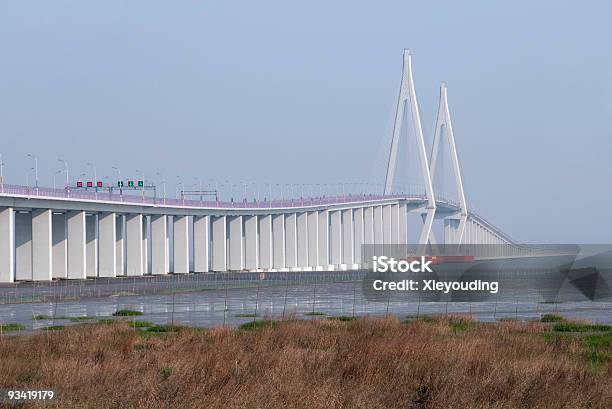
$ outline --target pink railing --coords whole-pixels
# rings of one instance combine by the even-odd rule
[[[6,184],[0,187],[0,195],[16,195],[34,198],[78,199],[91,201],[123,203],[128,204],[142,204],[159,206],[213,208],[235,208],[254,209],[300,207],[316,206],[346,203],[400,199],[427,199],[422,195],[414,195],[398,194],[388,195],[366,194],[285,199],[257,201],[218,201],[151,197],[142,195],[132,195],[120,194],[114,190],[112,193],[106,192],[85,191],[69,189],[57,189],[42,187],[30,187]]]

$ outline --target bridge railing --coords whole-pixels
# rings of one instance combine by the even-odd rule
[[[106,202],[112,202],[130,204],[142,204],[158,206],[185,207],[224,208],[249,209],[283,208],[319,206],[336,204],[393,199],[406,199],[406,194],[383,195],[373,194],[365,194],[334,196],[308,197],[281,199],[253,201],[220,201],[185,199],[152,197],[144,195],[122,194],[117,192],[97,191],[84,191],[66,188],[31,187],[5,184],[0,189],[0,195],[16,195],[31,198],[71,199]]]

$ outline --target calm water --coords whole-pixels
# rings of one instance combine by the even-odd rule
[[[543,313],[555,313],[570,318],[583,319],[601,323],[612,324],[612,302],[594,302],[588,301],[556,303],[541,303],[529,294],[522,294],[514,300],[474,302],[411,302],[392,300],[385,302],[372,302],[364,298],[359,281],[328,283],[324,282],[277,285],[262,285],[245,288],[216,288],[183,292],[121,296],[114,295],[74,300],[62,300],[0,305],[0,323],[23,323],[28,331],[41,329],[51,325],[72,325],[71,317],[88,317],[94,319],[110,318],[115,311],[126,308],[143,312],[137,319],[160,324],[172,323],[192,326],[211,327],[225,324],[235,326],[253,320],[253,317],[240,317],[241,314],[257,314],[259,318],[268,317],[274,318],[291,317],[306,319],[321,318],[313,313],[329,316],[384,316],[390,313],[401,317],[421,315],[466,313],[481,321],[492,321],[509,318],[521,320],[538,319]],[[32,319],[36,315],[56,316],[56,319]]]

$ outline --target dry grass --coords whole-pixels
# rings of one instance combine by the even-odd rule
[[[4,387],[37,388],[55,388],[60,394],[59,408],[336,408],[609,408],[612,401],[612,365],[608,362],[595,368],[582,356],[583,340],[569,337],[546,339],[541,333],[547,326],[539,323],[524,324],[518,323],[478,324],[465,319],[415,321],[407,324],[391,319],[381,319],[293,321],[270,325],[261,325],[252,330],[235,330],[224,328],[209,330],[181,329],[162,334],[131,329],[129,323],[105,324],[86,324],[52,333],[18,337],[5,337],[0,342],[0,385]]]

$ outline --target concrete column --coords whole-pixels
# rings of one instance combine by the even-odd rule
[[[99,234],[98,238],[99,252],[99,268],[98,277],[116,277],[117,269],[116,246],[116,214],[114,213],[105,213],[98,216],[98,230]]]
[[[173,216],[173,239],[174,247],[173,245],[174,253],[174,273],[179,274],[185,274],[189,273],[189,228],[188,224],[189,218],[186,216]]]
[[[321,269],[325,269],[329,268],[330,263],[329,254],[329,210],[323,210],[318,213],[318,249],[319,265]]]
[[[32,217],[31,213],[17,212],[15,216],[15,280],[32,280],[33,277],[32,270]]]
[[[149,223],[150,217],[143,215],[142,218],[142,256],[143,270],[143,274],[149,274],[149,245],[150,239],[149,241],[150,229]]]
[[[86,220],[86,274],[87,277],[98,277],[98,217],[97,213],[92,215],[87,215]]]
[[[354,260],[354,236],[353,213],[353,209],[346,209],[341,211],[342,235],[342,264],[347,268],[353,268]]]
[[[144,273],[144,261],[146,257],[144,253],[144,244],[145,244],[143,236],[144,229],[143,216],[142,214],[130,214],[126,216],[126,227],[127,255],[127,270],[126,272],[128,276],[142,276]]]
[[[252,271],[259,269],[259,256],[258,223],[258,216],[252,215],[254,216],[243,216],[244,224],[244,233],[245,239],[244,243],[245,257],[245,268]]]
[[[319,252],[318,241],[319,235],[318,231],[319,221],[319,214],[317,211],[307,212],[308,248],[308,265],[314,269],[319,265]]]
[[[68,258],[68,279],[86,279],[86,215],[84,211],[71,211],[66,214],[67,222],[67,236]]]
[[[308,213],[302,212],[297,215],[297,266],[302,269],[309,267],[308,258],[308,249],[309,245],[308,240],[309,233],[308,228]]]
[[[228,218],[229,222],[229,269],[232,270],[239,271],[244,269],[243,235],[242,216],[232,216]]]
[[[395,204],[390,206],[391,226],[391,244],[400,244],[399,237],[399,204]]]
[[[391,205],[385,205],[382,210],[383,214],[383,244],[393,244],[391,229],[392,222],[391,213]]]
[[[459,237],[458,231],[460,220],[452,218],[445,218],[444,221],[444,244],[457,244]]]
[[[364,240],[364,244],[371,245],[375,244],[374,233],[374,207],[368,207],[363,210]]]
[[[273,249],[272,226],[272,215],[259,216],[259,257],[260,267],[264,269],[273,269]]]
[[[362,258],[362,246],[364,243],[364,208],[358,208],[353,210],[354,232],[354,264],[360,265],[363,263]]]
[[[0,283],[5,283],[14,282],[14,254],[15,248],[14,233],[14,209],[10,207],[0,209]]]
[[[52,268],[53,264],[52,257],[52,210],[34,210],[32,213],[32,267],[33,275],[32,279],[35,281],[52,281]]]
[[[170,270],[169,249],[168,218],[166,215],[155,215],[151,217],[151,243],[152,249],[151,254],[152,270],[152,274],[159,275],[168,274]]]
[[[212,270],[219,272],[227,271],[227,227],[226,216],[211,217],[212,231]]]
[[[403,203],[399,205],[398,223],[399,227],[398,226],[399,244],[403,245],[408,244],[408,236],[407,238],[408,231],[407,208],[407,204]]]
[[[68,278],[67,269],[67,255],[68,251],[67,242],[67,228],[66,213],[61,213],[59,214],[53,214],[52,227],[52,237],[53,243],[52,248],[53,256],[52,254],[53,264],[53,278]]]
[[[285,218],[283,214],[273,215],[272,218],[273,246],[273,269],[282,269],[286,268],[285,263]]]
[[[331,218],[330,247],[331,264],[339,266],[342,262],[342,234],[341,211],[331,211],[330,220]]]
[[[285,237],[286,257],[285,261],[286,267],[292,269],[296,269],[298,265],[297,260],[297,217],[296,213],[285,214]]]
[[[122,215],[116,215],[116,239],[115,243],[116,251],[116,275],[122,276],[126,274],[125,269],[125,224],[125,217]]]
[[[209,216],[194,216],[193,232],[194,238],[194,272],[209,272],[209,267],[210,229],[210,220]]]
[[[382,206],[375,206],[373,215],[374,235],[374,245],[383,245],[383,238],[384,234],[383,229],[383,210]]]

